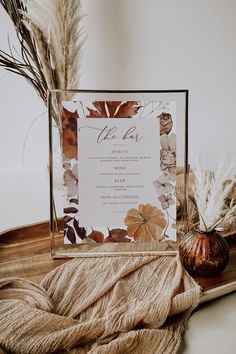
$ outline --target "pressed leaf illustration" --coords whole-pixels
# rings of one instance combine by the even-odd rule
[[[64,213],[66,214],[70,214],[70,213],[74,214],[78,212],[78,209],[74,207],[66,207],[68,208],[64,208]]]
[[[76,243],[76,238],[74,230],[71,226],[69,226],[66,232],[66,236],[71,243]]]
[[[109,235],[105,240],[105,242],[118,242],[116,243],[123,242],[131,242],[131,239],[127,237],[127,230],[116,228],[118,229],[115,229],[109,230]]]
[[[103,243],[104,241],[104,234],[101,232],[96,230],[92,230],[92,232],[88,235],[88,239],[89,238],[93,240],[97,243]]]
[[[76,234],[82,241],[86,236],[86,232],[85,228],[81,227],[79,227],[78,221],[74,218],[66,216],[64,218],[64,234],[72,244],[76,242]]]
[[[127,234],[134,239],[134,241],[150,242],[151,241],[160,241],[163,237],[163,231],[167,223],[165,218],[165,214],[161,210],[156,207],[149,204],[142,204],[138,206],[138,209],[133,209],[135,208],[129,210],[125,219],[125,223],[127,226]]]
[[[79,117],[77,111],[73,112],[70,112],[64,108],[63,109],[62,113],[63,143],[63,152],[64,156],[68,159],[76,159],[78,158],[77,137],[77,120]]]
[[[168,135],[172,129],[173,125],[173,122],[171,114],[169,113],[162,112],[159,117],[160,119],[160,133],[161,135],[166,134]]]
[[[86,229],[83,227],[79,227],[79,224],[77,220],[75,219],[74,218],[73,225],[73,226],[77,234],[80,238],[80,239],[84,239],[86,235]]]
[[[77,204],[78,206],[78,199],[76,198],[72,198],[68,201],[71,203]]]
[[[93,104],[94,108],[91,108],[87,107],[88,111],[89,111],[89,115],[87,115],[87,118],[130,118],[136,115],[138,112],[140,108],[139,102],[133,101],[121,102],[123,101],[94,101]]]
[[[71,221],[72,219],[73,221],[73,218],[67,215],[66,216],[65,215],[63,219],[65,223],[67,223]]]

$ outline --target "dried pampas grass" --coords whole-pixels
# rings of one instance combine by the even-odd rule
[[[79,72],[81,53],[81,47],[84,41],[84,34],[81,25],[82,18],[80,0],[0,0],[1,4],[13,22],[21,48],[21,52],[19,56],[10,46],[8,54],[0,49],[0,65],[7,70],[24,77],[34,88],[47,106],[47,93],[48,89],[73,89],[79,87]],[[57,114],[54,114],[55,121],[59,126],[59,119]]]
[[[232,176],[233,165],[226,169],[225,164],[225,159],[224,154],[221,154],[218,164],[217,170],[213,173],[204,170],[201,165],[199,160],[195,169],[194,168],[195,180],[193,190],[194,198],[199,216],[199,229],[202,231],[210,231],[217,228],[219,231],[223,231],[224,225],[235,220],[236,216],[236,207],[235,200],[231,198],[229,204],[226,203],[230,196],[232,189],[236,182],[236,178]]]
[[[27,0],[27,11],[22,11],[24,24],[31,30],[36,42],[37,52],[43,67],[49,88],[66,89],[74,89],[78,87],[79,81],[80,51],[84,40],[79,40],[83,37],[83,30],[78,27],[82,18],[80,5],[80,1],[76,0],[55,0],[51,1],[45,0]]]

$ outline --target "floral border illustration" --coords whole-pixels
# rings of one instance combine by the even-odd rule
[[[119,242],[141,242],[160,241],[169,238],[169,233],[175,231],[175,222],[176,217],[173,212],[176,206],[175,189],[176,157],[176,137],[173,118],[169,111],[169,102],[163,102],[110,101],[91,101],[90,105],[84,106],[83,102],[76,102],[73,106],[73,112],[63,107],[62,119],[63,135],[63,142],[62,146],[63,152],[64,206],[64,233],[65,243],[96,243]],[[157,205],[141,204],[127,212],[124,223],[128,228],[111,228],[107,227],[107,233],[96,228],[89,230],[79,226],[79,206],[78,185],[79,181],[78,170],[78,164],[77,121],[80,117],[87,118],[132,118],[147,119],[154,116],[160,120],[160,166],[161,174],[157,180],[153,182],[154,190],[157,194]]]

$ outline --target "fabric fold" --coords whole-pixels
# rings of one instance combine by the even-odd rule
[[[147,354],[176,353],[180,343],[181,335],[188,322],[192,310],[198,305],[201,292],[200,288],[197,284],[183,268],[178,256],[174,257],[160,256],[142,256],[125,257],[81,258],[72,260],[57,268],[48,274],[39,285],[20,279],[12,279],[0,281],[0,347],[7,352],[21,354],[74,353],[105,354],[130,353]]]

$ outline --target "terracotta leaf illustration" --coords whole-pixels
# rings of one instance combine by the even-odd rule
[[[125,223],[127,227],[127,234],[134,239],[134,241],[150,242],[151,241],[160,241],[163,237],[163,231],[166,225],[166,221],[164,213],[156,207],[149,204],[140,204],[137,209],[131,209],[129,210],[125,219]]]
[[[93,240],[97,243],[103,243],[104,241],[104,234],[101,232],[96,230],[92,230],[92,231],[88,236],[89,238]]]
[[[87,107],[88,111],[89,111],[89,115],[87,115],[87,118],[130,118],[136,115],[141,107],[138,102],[134,101],[129,101],[125,102],[119,101],[94,101],[93,104],[94,108],[91,108]]]
[[[127,237],[127,232],[126,230],[117,228],[118,229],[115,229],[109,230],[109,235],[105,240],[104,242],[108,243],[109,242],[115,242],[119,243],[124,242],[131,242],[131,239]]]
[[[77,149],[77,120],[79,117],[77,111],[73,112],[70,112],[63,108],[62,113],[62,124],[63,134],[63,152],[64,156],[68,159],[77,159],[78,152]]]

